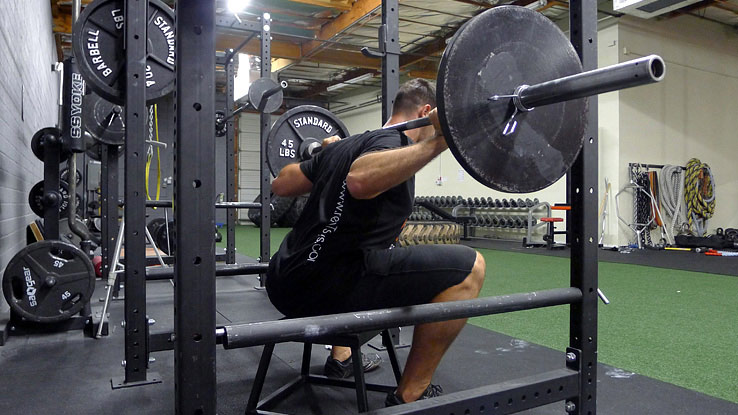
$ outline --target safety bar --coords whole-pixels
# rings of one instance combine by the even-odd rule
[[[579,288],[568,287],[532,292],[488,297],[469,300],[425,304],[413,306],[311,317],[264,322],[225,325],[216,329],[216,336],[225,349],[232,349],[274,343],[301,341],[327,336],[377,330],[386,328],[449,320],[539,308],[573,303],[581,300],[583,294]]]

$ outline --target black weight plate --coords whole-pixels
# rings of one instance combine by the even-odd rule
[[[174,224],[174,220],[170,220],[167,227],[163,224],[159,225],[156,230],[156,234],[151,236],[153,237],[156,244],[162,252],[168,255],[173,255],[176,251],[176,236]]]
[[[149,233],[154,241],[155,244],[157,242],[154,238],[157,233],[159,227],[166,223],[166,222],[165,218],[155,218],[148,222],[147,227]]]
[[[469,20],[454,36],[444,52],[440,65],[437,86],[438,111],[445,138],[455,157],[465,170],[481,183],[495,190],[516,193],[534,192],[551,185],[567,172],[575,160],[583,144],[588,104],[586,98],[539,107],[530,112],[523,112],[516,115],[517,126],[512,134],[504,136],[502,132],[514,111],[514,106],[509,99],[490,101],[492,95],[512,94],[518,85],[531,85],[582,72],[578,56],[567,38],[554,23],[539,13],[521,7],[504,6],[490,9]]]
[[[267,139],[267,160],[271,172],[276,177],[281,169],[289,164],[302,161],[299,151],[302,142],[311,138],[320,141],[325,138],[335,135],[342,137],[348,137],[349,133],[342,121],[329,111],[321,107],[308,105],[302,105],[294,108],[286,112],[276,120],[271,129]]]
[[[44,148],[45,140],[47,135],[54,135],[59,138],[61,151],[60,163],[68,159],[68,158],[71,153],[61,145],[61,130],[55,127],[47,127],[36,132],[32,138],[31,143],[31,148],[33,153],[39,160],[44,161]]]
[[[124,30],[124,0],[97,0],[85,7],[74,26],[72,43],[74,54],[78,61],[80,71],[90,86],[97,94],[111,102],[122,105],[124,101],[126,75],[125,71]],[[173,11],[160,0],[149,0],[147,33],[148,39],[145,80],[147,102],[152,102],[172,92],[174,86],[175,46],[174,17]]]
[[[84,108],[84,124],[86,129],[95,140],[111,145],[120,145],[124,144],[125,138],[124,114],[121,106],[112,103],[95,94],[90,94],[85,97]]]
[[[60,175],[60,179],[68,183],[70,182],[68,177],[69,173],[69,168],[65,168],[61,171]],[[75,183],[76,185],[80,185],[82,178],[81,172],[79,170],[75,170]]]
[[[29,204],[33,212],[40,217],[44,217],[44,205],[43,201],[44,191],[44,181],[40,181],[32,187],[29,193]],[[59,212],[60,216],[66,216],[69,202],[69,193],[68,184],[65,182],[60,180],[59,193],[61,197],[59,208]]]
[[[248,95],[249,102],[254,109],[258,109],[264,93],[273,88],[280,87],[279,83],[269,78],[260,78],[256,80],[249,86]],[[280,91],[267,98],[267,102],[263,110],[264,113],[272,113],[276,111],[281,107],[283,100],[283,92]]]
[[[28,320],[41,323],[52,323],[66,320],[78,313],[89,300],[93,292],[95,283],[95,272],[92,262],[80,249],[66,242],[45,240],[27,246],[16,254],[9,262],[4,273],[2,284],[4,297],[13,311]]]

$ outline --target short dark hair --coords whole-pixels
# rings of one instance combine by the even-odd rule
[[[398,90],[392,110],[393,114],[404,113],[409,113],[428,103],[432,108],[436,108],[436,101],[435,88],[432,83],[424,79],[416,78],[403,83]]]

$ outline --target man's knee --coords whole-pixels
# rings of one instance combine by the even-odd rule
[[[477,287],[477,291],[481,290],[484,280],[486,273],[486,263],[484,257],[477,251],[474,265],[468,279],[471,279],[471,282]]]

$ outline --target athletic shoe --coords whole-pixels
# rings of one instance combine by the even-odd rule
[[[419,400],[427,399],[443,395],[443,388],[439,385],[429,384],[429,385],[418,399]],[[387,396],[385,402],[386,407],[394,406],[406,403],[402,399],[402,398],[396,395],[395,392],[390,392]]]
[[[337,378],[348,378],[354,376],[354,371],[352,357],[342,362],[329,356],[328,357],[324,367],[324,372],[325,376]],[[382,361],[382,357],[375,353],[362,353],[362,363],[364,374],[378,368]]]

